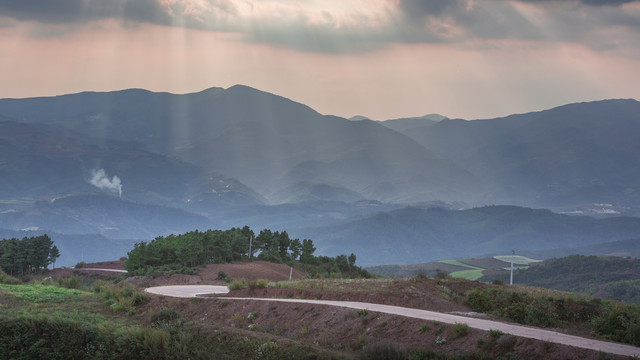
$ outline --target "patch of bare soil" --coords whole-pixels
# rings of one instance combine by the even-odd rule
[[[103,262],[89,263],[84,265],[83,268],[93,268],[108,269],[121,270],[125,270],[124,265],[124,261],[116,260],[118,261],[107,261]]]
[[[171,285],[194,285],[198,284],[223,285],[227,283],[217,278],[219,273],[223,272],[231,279],[245,279],[250,280],[265,279],[271,281],[278,281],[289,280],[291,268],[287,265],[274,263],[263,261],[253,261],[253,262],[230,264],[211,264],[199,269],[199,275],[188,275],[178,274],[156,277],[150,281],[150,286]],[[297,269],[293,269],[292,278],[294,280],[303,279],[307,274]]]
[[[456,296],[453,290],[433,280],[427,279],[423,281],[405,280],[396,280],[384,283],[384,288],[370,288],[376,282],[354,283],[349,283],[347,287],[334,289],[330,286],[314,289],[279,289],[275,288],[259,289],[246,289],[234,290],[225,296],[235,297],[297,298],[366,302],[444,312],[467,312],[472,311],[467,307],[455,302],[450,298]]]
[[[294,341],[317,346],[340,353],[347,357],[356,358],[365,346],[376,344],[393,344],[405,349],[417,350],[428,349],[451,356],[469,353],[482,353],[491,358],[511,352],[521,359],[600,359],[598,352],[580,349],[507,335],[503,335],[497,338],[484,331],[469,329],[466,334],[457,335],[452,325],[373,312],[321,305],[281,303],[277,302],[228,300],[217,298],[174,299],[156,296],[152,296],[147,306],[157,309],[168,306],[174,308],[183,315],[190,324],[206,331],[234,331],[252,335],[247,336],[268,336],[287,341]],[[611,355],[610,359],[624,359]]]

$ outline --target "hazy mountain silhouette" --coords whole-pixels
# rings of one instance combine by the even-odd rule
[[[454,208],[491,204],[509,204],[571,210],[606,202],[631,213],[640,206],[640,102],[633,100],[611,100],[567,105],[545,111],[484,120],[467,121],[432,115],[379,122],[322,115],[307,106],[285,98],[240,85],[226,89],[212,88],[196,93],[178,95],[135,89],[104,93],[88,92],[54,97],[0,100],[0,229],[40,228],[75,234],[98,233],[111,238],[151,238],[167,232],[249,225],[256,229],[270,227],[315,240],[322,253],[356,252],[366,263],[423,261],[445,257],[471,256],[518,246],[530,250],[580,246],[637,237],[638,228],[634,218],[600,220],[559,215],[546,211],[507,207],[484,208],[464,211],[413,208],[397,210],[409,204],[442,201]]]
[[[506,253],[515,248],[519,253],[537,249],[568,248],[633,238],[640,232],[640,218],[625,217],[595,219],[590,217],[555,214],[547,210],[537,210],[512,206],[489,206],[460,211],[437,208],[424,209],[416,208],[406,208],[377,214],[360,219],[347,221],[342,224],[315,229],[308,229],[300,232],[312,237],[322,251],[328,253],[355,252],[361,264],[380,264],[415,263],[452,258],[462,258],[491,253]]]
[[[475,186],[471,175],[458,169],[446,160],[436,157],[407,137],[371,121],[352,122],[342,118],[320,115],[309,107],[275,95],[238,85],[227,89],[213,88],[195,94],[176,95],[138,90],[129,90],[107,93],[84,93],[46,98],[0,100],[0,113],[23,122],[61,126],[103,143],[114,140],[143,143],[151,151],[173,156],[201,167],[205,172],[215,172],[238,180],[266,196],[301,182],[309,182],[342,187],[349,191],[360,193],[371,187],[387,183],[400,182],[404,185],[387,194],[380,190],[363,194],[367,197],[374,195],[384,200],[418,195],[427,200],[440,199],[457,199]]]
[[[637,205],[640,200],[640,143],[637,138],[640,133],[640,102],[633,100],[608,100],[595,102],[571,104],[544,111],[485,120],[444,120],[431,126],[401,131],[421,144],[433,153],[452,161],[484,181],[487,191],[484,198],[501,203],[516,203],[537,206],[552,206],[573,205],[598,202],[607,202],[628,205]]]

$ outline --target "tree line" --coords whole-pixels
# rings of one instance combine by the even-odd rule
[[[51,264],[55,264],[56,259],[60,256],[59,251],[47,234],[21,239],[13,238],[0,240],[0,266],[4,272],[12,276],[21,276],[37,272],[45,269]]]
[[[129,252],[125,267],[131,274],[141,274],[148,273],[155,268],[162,268],[170,270],[184,270],[208,264],[258,260],[262,260],[293,265],[298,264],[311,274],[324,273],[328,276],[334,273],[346,274],[350,276],[369,276],[365,271],[355,266],[356,258],[354,254],[348,255],[339,255],[334,258],[313,255],[316,249],[311,239],[291,239],[286,231],[281,232],[264,229],[256,236],[253,230],[246,226],[242,228],[232,228],[228,230],[221,230],[193,231],[178,235],[159,236],[149,242],[140,242],[135,244],[133,249]]]

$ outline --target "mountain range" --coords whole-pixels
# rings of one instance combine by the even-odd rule
[[[320,114],[304,104],[238,84],[227,89],[213,88],[190,94],[156,93],[139,89],[100,93],[94,92],[26,99],[0,99],[0,228],[11,230],[42,229],[64,234],[100,234],[111,239],[148,239],[158,235],[198,229],[249,225],[256,230],[265,227],[288,231],[324,242],[318,248],[331,253],[335,243],[360,243],[358,222],[377,229],[377,247],[394,238],[386,229],[422,228],[413,211],[451,211],[500,204],[552,209],[557,212],[594,215],[600,207],[610,214],[639,216],[640,195],[640,102],[633,100],[610,100],[573,104],[539,112],[470,121],[434,115],[377,122],[361,117],[349,119]],[[372,249],[361,248],[369,263],[386,263],[412,254],[413,235],[404,234],[380,258]],[[582,245],[622,239],[633,234],[621,232],[610,238],[594,230],[598,236],[584,240]],[[489,245],[471,246],[463,241],[451,248],[486,253]],[[452,242],[450,238],[426,228],[435,242]],[[540,243],[539,250],[549,245],[545,240],[526,238],[526,242]],[[503,242],[493,241],[494,246],[508,246]],[[388,218],[400,221],[390,225]]]

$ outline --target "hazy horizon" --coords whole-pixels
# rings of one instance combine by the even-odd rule
[[[1,0],[0,5],[0,72],[4,85],[0,90],[0,98],[19,98],[135,88],[176,93],[197,92],[212,86],[227,88],[235,84],[243,84],[309,105],[319,112],[348,118],[357,115],[380,120],[436,113],[452,118],[489,118],[546,109],[568,103],[617,98],[640,98],[640,35],[640,2],[635,0],[511,1],[477,0],[433,1],[397,0],[304,1],[290,2],[275,1],[189,0],[103,1],[54,0],[45,2]]]

